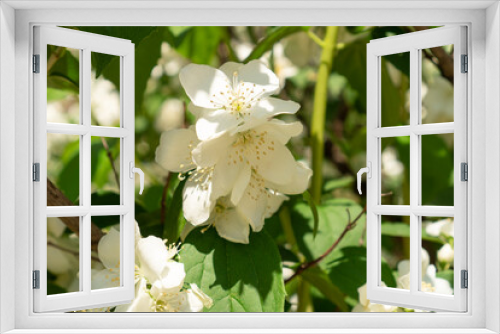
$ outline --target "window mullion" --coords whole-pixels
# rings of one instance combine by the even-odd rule
[[[419,218],[412,210],[420,204],[420,148],[420,141],[419,136],[412,130],[418,125],[419,121],[420,81],[419,54],[419,49],[412,49],[410,52],[410,124],[412,131],[410,134],[410,205],[411,209],[410,220],[410,290],[412,294],[417,293],[421,284],[420,280],[421,278],[419,265],[420,261],[419,228]]]
[[[83,49],[81,78],[82,82],[81,89],[81,102],[82,124],[87,130],[83,136],[81,141],[83,144],[80,163],[82,190],[82,202],[84,206],[90,208],[83,218],[83,233],[81,233],[81,245],[80,259],[81,267],[80,276],[83,286],[82,291],[90,294],[91,290],[91,218],[90,214],[91,198],[91,132],[90,134],[91,119],[91,52],[89,48]]]

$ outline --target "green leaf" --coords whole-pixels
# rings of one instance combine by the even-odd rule
[[[312,285],[317,288],[320,292],[332,302],[343,312],[347,312],[350,310],[344,300],[344,295],[338,287],[334,285],[328,276],[323,270],[318,267],[313,267],[301,273],[301,276]]]
[[[336,189],[341,188],[346,188],[352,186],[352,185],[354,181],[354,177],[352,176],[346,176],[338,178],[330,180],[329,180],[324,184],[323,189],[324,192],[330,192]]]
[[[70,52],[65,48],[52,46],[48,46],[48,52],[47,59],[50,59],[53,54],[57,59],[53,66],[49,69],[47,79],[47,86],[52,88],[71,91],[74,93],[79,94],[79,71],[80,67],[79,60]]]
[[[137,45],[154,31],[157,28],[148,26],[138,27],[107,26],[103,27],[87,26],[85,27],[78,27],[79,30],[92,33],[119,38],[126,39]],[[107,66],[117,57],[115,56],[93,52],[92,55],[92,65],[96,72],[96,77],[99,77]]]
[[[230,242],[218,236],[214,228],[211,228],[203,234],[200,229],[193,230],[186,239],[180,252],[180,260],[185,266],[187,275],[186,282],[195,283],[214,300],[214,306],[207,311],[214,312],[284,312],[285,290],[282,274],[281,259],[276,245],[270,236],[263,231],[258,233],[250,233],[250,244],[244,245]]]
[[[263,56],[267,51],[271,50],[276,43],[282,39],[288,36],[301,31],[307,31],[310,27],[294,26],[290,26],[286,27],[279,27],[275,28],[265,37],[257,44],[250,54],[244,61],[244,64],[252,60],[257,59]]]
[[[306,202],[308,203],[313,215],[314,221],[313,233],[313,237],[315,238],[318,230],[319,224],[319,218],[317,209],[316,204],[313,199],[309,191],[307,191],[303,193],[303,197]]]
[[[366,283],[367,275],[366,270],[367,266],[366,257],[366,247],[353,246],[343,248],[340,252],[342,255],[329,265],[328,270],[331,281],[344,293],[356,300],[359,298],[357,289]],[[396,287],[396,281],[391,269],[385,261],[381,262],[382,276],[382,281],[384,281],[388,287]]]
[[[322,255],[337,239],[345,228],[348,223],[348,215],[346,210],[349,210],[352,220],[362,211],[361,206],[354,202],[349,200],[337,199],[330,199],[321,204],[317,205],[319,220],[319,226],[316,238],[313,237],[314,225],[314,217],[309,207],[306,203],[300,202],[294,206],[291,214],[292,218],[292,225],[300,251],[306,256],[307,261],[311,261]],[[341,248],[349,246],[358,246],[362,236],[363,228],[365,224],[365,216],[363,215],[358,221],[355,227],[348,232],[333,252],[328,255],[320,264],[323,269],[327,268],[329,263],[342,256]]]
[[[217,53],[217,49],[224,35],[222,27],[210,26],[205,26],[201,27],[193,27],[189,29],[182,30],[175,38],[175,44],[173,46],[180,54],[189,59],[194,63],[201,64],[210,64],[212,60]]]
[[[169,244],[173,244],[176,243],[185,224],[185,220],[181,213],[182,211],[183,191],[186,179],[179,183],[175,190],[174,194],[165,216],[165,220],[163,228],[163,239],[167,239]]]
[[[360,41],[347,44],[344,48],[340,49],[337,54],[333,66],[333,70],[338,73],[347,78],[350,86],[356,91],[357,91],[359,100],[363,109],[366,109],[366,45],[366,41]]]

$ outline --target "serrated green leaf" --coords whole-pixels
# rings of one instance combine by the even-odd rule
[[[195,283],[214,300],[214,306],[207,311],[211,312],[284,312],[285,290],[282,274],[281,261],[277,247],[271,237],[263,231],[258,233],[251,233],[249,245],[233,243],[219,237],[214,228],[211,228],[203,234],[200,229],[193,230],[186,239],[180,252],[180,261],[186,266],[186,282]]]

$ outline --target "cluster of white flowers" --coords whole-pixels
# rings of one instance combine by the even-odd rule
[[[130,304],[117,306],[114,312],[202,312],[204,307],[211,308],[213,300],[200,290],[196,284],[191,284],[186,289],[184,281],[186,275],[183,263],[175,262],[174,257],[177,253],[177,247],[166,247],[164,242],[159,238],[152,236],[142,238],[137,226],[136,231],[136,243],[135,298]],[[120,285],[119,277],[120,271],[120,232],[113,227],[98,243],[98,255],[103,267],[92,270],[92,289],[115,287]],[[107,309],[101,308],[87,311],[101,312]]]
[[[196,117],[196,124],[187,129],[176,129],[163,133],[156,154],[156,161],[169,171],[179,173],[187,178],[183,195],[183,212],[188,223],[187,230],[202,225],[214,226],[221,237],[236,243],[248,243],[250,230],[258,232],[263,228],[264,220],[275,212],[286,198],[285,194],[301,194],[307,189],[312,172],[305,164],[296,161],[286,145],[290,138],[299,135],[303,129],[301,122],[288,123],[272,117],[279,114],[295,114],[300,107],[297,103],[270,97],[280,90],[279,79],[275,74],[259,61],[252,61],[245,65],[229,62],[217,69],[204,65],[189,64],[180,71],[180,81],[191,101],[188,108]]]
[[[453,290],[448,281],[442,278],[436,277],[436,267],[430,263],[429,253],[423,248],[421,258],[422,262],[421,266],[422,270],[422,276],[421,291],[431,293],[451,295],[453,294]],[[359,303],[353,308],[352,312],[396,312],[404,310],[396,306],[395,306],[372,303],[367,298],[367,293],[366,284],[358,289],[359,297]],[[404,260],[398,263],[398,269],[397,288],[409,290],[410,288],[410,260]],[[382,286],[386,286],[385,285],[382,281]]]

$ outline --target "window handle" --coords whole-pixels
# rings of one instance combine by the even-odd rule
[[[135,175],[134,175],[135,173],[139,174],[140,178],[140,189],[139,194],[142,194],[144,187],[144,172],[139,168],[134,167],[134,162],[131,161],[129,164],[129,169],[130,173],[129,175],[131,179],[134,179]]]
[[[367,178],[371,178],[371,162],[367,162],[368,167],[362,168],[357,172],[357,188],[360,195],[362,194],[361,185],[361,177],[363,173],[367,173]]]

